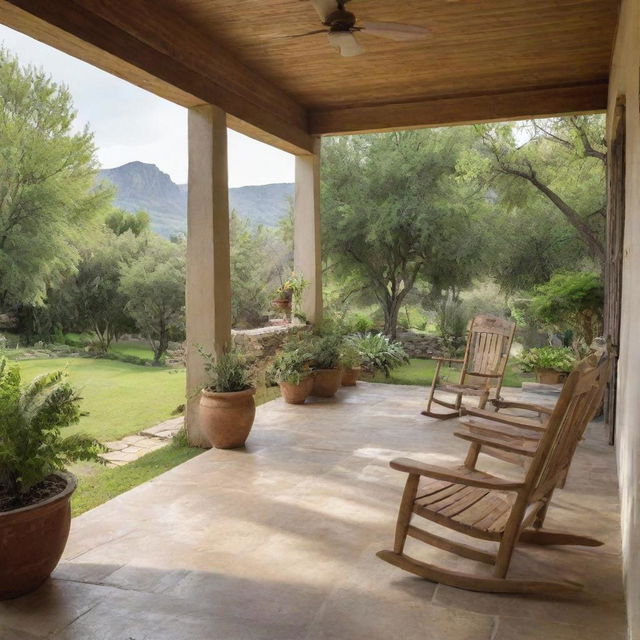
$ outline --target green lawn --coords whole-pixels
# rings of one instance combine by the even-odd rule
[[[79,424],[68,428],[66,433],[85,432],[103,441],[115,440],[137,432],[171,417],[174,409],[185,402],[185,370],[149,367],[109,360],[85,358],[56,358],[39,360],[27,360],[18,362],[24,381],[29,380],[39,374],[61,368],[68,370],[72,384],[77,386],[83,398],[81,408],[90,414],[82,417]]]
[[[111,344],[109,351],[122,356],[132,356],[152,361],[154,357],[154,353],[150,346],[144,343],[132,342],[116,342]]]
[[[72,515],[76,516],[105,502],[128,490],[153,478],[203,452],[200,448],[180,446],[171,444],[163,448],[153,451],[134,461],[120,467],[106,468],[96,464],[86,464],[71,469],[78,477],[78,487],[72,498]]]
[[[378,373],[372,381],[377,382],[395,384],[430,386],[435,372],[436,364],[435,360],[413,358],[408,365],[405,365],[392,371],[390,378],[385,378],[383,374]],[[508,365],[504,381],[504,386],[520,387],[523,381],[533,379],[533,375],[529,374],[522,374],[517,366],[513,365]],[[451,382],[457,382],[459,378],[459,369],[456,369],[443,366],[441,370],[441,376],[446,376],[446,379]]]

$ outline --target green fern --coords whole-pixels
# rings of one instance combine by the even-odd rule
[[[106,449],[93,438],[79,434],[63,437],[60,430],[64,427],[77,423],[80,417],[79,396],[67,380],[67,374],[61,370],[41,375],[28,384],[22,386],[19,369],[16,365],[10,366],[4,358],[0,360],[0,485],[13,506],[19,506],[25,493],[56,470],[63,470],[70,464],[79,460],[90,460],[101,461],[98,454]]]
[[[350,343],[356,348],[360,356],[363,368],[371,372],[378,370],[383,372],[387,378],[390,374],[391,370],[396,367],[409,362],[409,359],[404,349],[400,343],[391,341],[388,337],[382,334],[372,333],[367,333],[353,336],[349,339]]]

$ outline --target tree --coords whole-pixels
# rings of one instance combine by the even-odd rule
[[[473,129],[461,128],[404,132],[334,139],[323,146],[322,198],[323,206],[323,241],[333,272],[342,278],[355,277],[376,299],[384,312],[384,332],[395,338],[399,311],[406,297],[419,282],[425,282],[437,293],[468,285],[481,271],[484,230],[481,212],[490,204],[474,183],[457,179],[456,164],[461,151],[473,143]]]
[[[156,236],[147,244],[145,252],[135,261],[123,267],[119,291],[127,298],[126,310],[135,321],[139,329],[148,340],[154,352],[154,364],[159,364],[167,350],[172,336],[181,337],[184,331],[186,256],[184,244],[173,243]]]
[[[520,204],[507,206],[501,201],[493,210],[489,224],[496,232],[490,236],[490,248],[487,253],[489,271],[504,293],[511,295],[520,291],[531,291],[537,285],[547,282],[554,273],[583,267],[593,269],[594,263],[577,231],[559,216],[553,205],[544,201],[530,191],[522,193]]]
[[[278,232],[260,225],[254,228],[248,221],[232,211],[230,221],[230,255],[232,300],[232,318],[234,326],[247,326],[252,327],[260,325],[269,309],[269,302],[273,297],[275,289],[282,283],[282,279],[291,271],[291,252],[280,238]]]
[[[523,198],[522,187],[526,187],[547,204],[551,204],[575,230],[584,243],[593,259],[603,264],[605,252],[603,240],[606,217],[606,193],[605,184],[606,150],[604,142],[604,125],[602,116],[572,116],[572,117],[530,121],[524,127],[507,124],[478,125],[477,130],[483,141],[486,174],[495,178],[496,188],[502,192],[503,200],[513,205],[521,203]]]
[[[586,345],[590,346],[595,335],[601,332],[604,297],[604,290],[598,274],[591,272],[569,272],[555,275],[546,283],[537,287],[535,295],[530,304],[530,310],[537,320],[558,330],[569,326]]]
[[[138,237],[144,232],[150,231],[150,217],[148,213],[141,210],[134,213],[131,213],[119,208],[114,208],[105,218],[105,225],[112,230],[114,234],[119,236],[128,231],[132,232],[134,236]]]
[[[80,258],[78,247],[93,228],[111,197],[111,192],[103,188],[95,189],[96,164],[92,134],[86,129],[73,133],[75,115],[70,94],[65,87],[57,85],[43,72],[31,67],[21,68],[17,60],[0,48],[0,305],[43,305],[48,286],[58,283],[75,270]]]
[[[126,306],[128,301],[120,286],[123,270],[134,263],[143,252],[147,241],[137,239],[130,230],[117,237],[110,229],[106,228],[97,238],[93,247],[85,250],[72,286],[75,286],[75,304],[78,311],[79,321],[83,330],[90,330],[96,335],[98,346],[103,353],[107,352],[113,340],[117,340],[121,335],[134,329],[134,324]]]

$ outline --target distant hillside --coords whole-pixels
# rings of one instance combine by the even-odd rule
[[[139,162],[132,162],[115,168],[100,170],[99,177],[113,183],[117,190],[115,201],[116,205],[128,211],[146,210],[150,215],[153,229],[164,236],[186,231],[187,185],[176,185],[168,175],[160,171],[156,165]],[[257,225],[275,226],[280,218],[287,213],[288,198],[293,196],[295,185],[288,183],[273,184],[233,188],[229,190],[230,207]]]

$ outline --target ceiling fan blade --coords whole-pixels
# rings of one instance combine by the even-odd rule
[[[397,41],[410,41],[423,39],[432,34],[427,28],[415,25],[411,25],[387,22],[359,22],[358,27],[367,34],[386,38]]]
[[[322,33],[327,33],[328,29],[324,28],[326,29],[321,29],[299,34],[285,36],[281,37],[287,39],[295,38],[299,38]]]
[[[336,0],[311,0],[311,2],[319,16],[323,22],[332,12],[336,11],[338,7]]]
[[[352,57],[362,54],[364,50],[359,43],[354,34],[348,31],[333,31],[328,34],[329,43],[334,47],[340,50],[340,54],[344,57]]]

